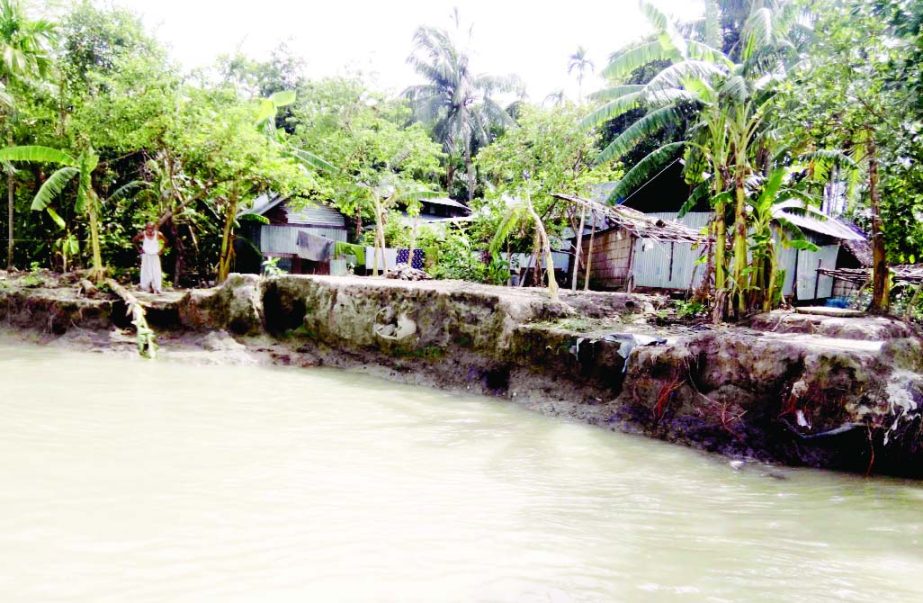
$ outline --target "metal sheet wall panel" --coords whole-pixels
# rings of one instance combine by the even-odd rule
[[[676,243],[640,239],[635,241],[632,269],[634,286],[685,290],[699,285],[704,277],[705,268],[704,263],[699,264],[699,258],[706,252],[703,246],[693,247],[692,243]]]
[[[347,233],[345,229],[321,227],[302,227],[262,225],[260,231],[260,249],[265,254],[297,254],[297,235],[301,231],[321,236],[337,241],[347,241]]]
[[[295,224],[317,226],[322,226],[345,227],[346,223],[344,215],[335,209],[316,202],[310,202],[302,207],[286,207],[286,213],[287,219],[290,224]]]
[[[833,269],[835,266],[838,253],[838,245],[820,247],[817,252],[810,252],[802,251],[798,253],[797,294],[798,301],[827,298],[832,295],[833,283],[832,277],[820,275],[816,272],[819,267]]]

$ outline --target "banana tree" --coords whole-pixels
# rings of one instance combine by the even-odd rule
[[[92,174],[99,164],[99,157],[91,147],[74,157],[63,151],[49,147],[39,146],[16,146],[0,149],[0,161],[48,163],[60,166],[41,186],[33,199],[31,206],[32,211],[46,211],[59,226],[64,222],[51,206],[52,201],[63,192],[68,183],[75,179],[77,183],[74,209],[77,214],[86,214],[89,224],[92,259],[91,279],[99,283],[105,278],[105,268],[102,261],[98,223],[99,199],[92,186]]]
[[[559,288],[554,276],[554,262],[548,234],[541,217],[535,209],[529,192],[525,191],[521,198],[512,200],[508,204],[508,209],[501,221],[489,247],[492,256],[496,256],[502,249],[505,242],[515,231],[532,226],[540,249],[545,261],[548,291],[551,301],[559,301]]]
[[[791,5],[775,12],[763,7],[756,8],[745,22],[734,58],[721,50],[719,21],[720,13],[711,1],[707,5],[704,42],[682,37],[677,26],[654,6],[642,1],[642,8],[657,35],[615,53],[603,74],[613,82],[623,81],[639,68],[661,61],[668,65],[644,84],[617,84],[593,96],[604,103],[584,120],[585,127],[597,126],[639,108],[647,112],[612,141],[599,155],[598,162],[619,160],[639,144],[669,127],[688,123],[687,137],[658,147],[629,170],[610,195],[609,202],[616,203],[645,184],[673,162],[684,159],[684,174],[689,184],[706,185],[714,209],[713,234],[715,241],[714,261],[716,297],[734,296],[738,313],[746,310],[744,283],[747,267],[748,197],[745,184],[755,171],[752,159],[764,150],[763,120],[768,84],[785,74],[785,64],[793,54],[785,34],[794,24]],[[728,276],[726,219],[729,208],[733,208],[734,261]]]
[[[777,167],[761,183],[760,193],[750,203],[752,210],[749,252],[751,261],[748,287],[741,283],[741,287],[749,290],[751,307],[762,306],[763,311],[770,311],[782,292],[782,282],[779,268],[777,244],[806,251],[817,251],[817,246],[806,239],[803,232],[786,218],[782,208],[784,203],[786,210],[798,215],[810,215],[816,219],[824,219],[824,215],[810,209],[808,204],[814,202],[804,191],[786,185],[785,181],[790,172],[788,168]],[[800,208],[792,202],[802,201]]]

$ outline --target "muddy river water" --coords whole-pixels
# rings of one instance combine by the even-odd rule
[[[350,372],[152,362],[0,342],[0,601],[646,601],[923,601],[923,486],[918,483],[755,466],[735,470],[726,460],[667,444],[535,414],[503,401],[399,385]]]

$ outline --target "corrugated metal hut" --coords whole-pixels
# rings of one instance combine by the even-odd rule
[[[794,300],[803,302],[829,298],[836,295],[833,279],[818,270],[831,270],[845,263],[859,261],[853,255],[853,250],[861,256],[861,250],[866,243],[865,236],[841,221],[812,210],[804,210],[800,203],[794,201],[777,204],[773,211],[777,219],[783,219],[799,228],[807,239],[818,247],[816,251],[794,249],[778,243],[779,235],[777,231],[778,268],[786,271],[781,294]],[[675,252],[662,243],[653,245],[648,251],[640,254],[635,285],[673,289],[689,287],[681,280],[664,280],[663,270],[658,267],[669,261],[680,265],[679,273],[685,278],[684,270],[691,262],[698,266],[698,257],[705,249],[698,249],[695,254],[683,247],[678,256],[670,260],[671,253]],[[675,220],[701,232],[713,218],[712,212],[691,212],[682,217],[676,212],[658,212],[645,215],[665,220]],[[700,268],[694,275],[692,286],[697,286],[704,274]]]
[[[329,262],[332,256],[332,242],[347,240],[347,221],[345,216],[338,210],[315,201],[291,200],[281,196],[269,196],[263,195],[255,201],[252,208],[243,213],[264,216],[269,224],[250,224],[249,237],[265,258],[277,257],[281,268],[296,274],[329,274]]]
[[[702,272],[695,260],[704,252],[706,237],[696,230],[673,220],[666,220],[622,206],[611,206],[570,195],[554,195],[560,199],[588,208],[596,218],[595,235],[591,225],[590,232],[583,237],[581,254],[590,270],[590,282],[597,288],[606,290],[640,287],[675,288],[686,289],[696,281],[695,272]]]
[[[591,283],[602,290],[640,287],[673,290],[687,290],[699,286],[705,275],[705,266],[702,258],[707,252],[705,232],[714,215],[710,212],[690,212],[680,218],[679,212],[644,213],[622,206],[611,206],[595,201],[576,199],[606,218],[597,224],[597,232],[590,261]],[[785,271],[782,294],[798,301],[810,301],[834,297],[834,280],[824,272],[850,261],[861,263],[866,239],[862,233],[841,221],[803,207],[797,201],[779,203],[774,209],[776,218],[797,226],[808,240],[817,245],[817,251],[801,250],[777,244],[779,268]],[[583,255],[587,252],[589,244],[585,234],[583,241]],[[560,198],[575,202],[575,198],[561,194]],[[686,234],[676,231],[676,225],[685,228]],[[667,229],[642,228],[644,224]]]

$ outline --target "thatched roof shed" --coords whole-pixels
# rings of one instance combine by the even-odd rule
[[[698,243],[706,241],[705,236],[693,229],[678,222],[662,219],[622,206],[613,206],[582,198],[577,196],[564,194],[554,194],[554,197],[585,208],[605,218],[609,225],[600,232],[616,228],[621,228],[627,231],[636,238],[668,242]]]

